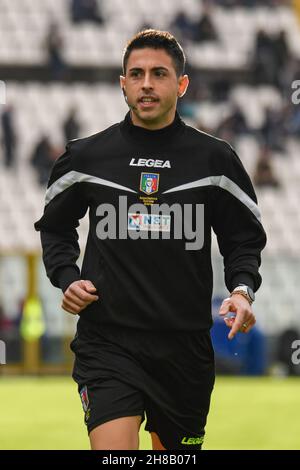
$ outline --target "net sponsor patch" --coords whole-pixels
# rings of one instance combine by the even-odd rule
[[[143,231],[151,231],[170,232],[171,224],[171,215],[151,214],[128,213],[128,230]]]

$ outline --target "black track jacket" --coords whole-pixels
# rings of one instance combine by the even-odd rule
[[[266,236],[260,220],[260,215],[253,186],[240,160],[229,144],[185,124],[177,113],[172,125],[153,131],[133,125],[129,112],[123,121],[89,137],[69,142],[65,153],[55,162],[47,187],[44,215],[35,223],[35,230],[40,231],[45,268],[52,284],[64,291],[73,281],[81,279],[89,280],[96,286],[99,299],[80,312],[80,322],[86,322],[96,328],[106,324],[153,330],[157,329],[196,330],[208,329],[212,326],[211,309],[212,281],[211,252],[211,227],[216,233],[221,254],[224,258],[225,284],[230,291],[240,282],[249,285],[256,291],[262,282],[258,270],[261,261],[260,254],[266,243]],[[80,252],[76,228],[88,209],[90,225],[81,273],[76,263]],[[197,246],[187,249],[193,240],[192,235],[197,229],[200,235]],[[163,205],[161,211],[148,216],[154,205]]]

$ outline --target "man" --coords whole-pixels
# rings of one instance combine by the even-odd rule
[[[2,138],[2,142],[4,158],[4,163],[7,168],[13,167],[15,163],[16,147],[17,141],[15,129],[14,118],[14,109],[11,105],[5,107],[3,112],[1,116]]]
[[[177,99],[186,93],[189,80],[184,73],[185,57],[181,47],[173,36],[166,32],[147,30],[139,33],[128,43],[123,56],[124,76],[120,77],[121,88],[130,109],[124,120],[93,136],[70,142],[65,153],[56,161],[48,185],[44,215],[34,226],[41,231],[44,263],[51,282],[64,291],[62,306],[67,312],[80,315],[76,335],[70,346],[76,355],[73,377],[78,384],[92,449],[138,449],[138,429],[147,415],[146,429],[151,433],[153,449],[201,449],[214,379],[214,360],[209,331],[212,324],[211,310],[212,276],[210,248],[212,226],[217,236],[225,267],[225,282],[232,295],[223,302],[220,313],[224,317],[230,310],[237,316],[227,319],[230,339],[240,330],[247,333],[256,322],[251,305],[262,279],[259,274],[260,254],[266,242],[252,185],[238,157],[228,144],[185,125],[176,112]],[[76,228],[89,207],[90,228],[81,273],[75,263],[79,254]],[[147,177],[152,179],[152,194],[145,191]]]

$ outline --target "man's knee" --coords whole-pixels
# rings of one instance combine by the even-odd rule
[[[92,450],[137,450],[139,446],[139,428],[141,423],[142,417],[138,415],[139,416],[131,416],[118,418],[104,423],[98,426],[91,431],[89,435]]]

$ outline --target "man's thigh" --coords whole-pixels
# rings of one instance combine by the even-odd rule
[[[123,417],[108,421],[103,424],[98,426],[91,431],[89,435],[92,450],[137,450],[139,447],[139,430],[142,419],[142,416],[133,416]]]

